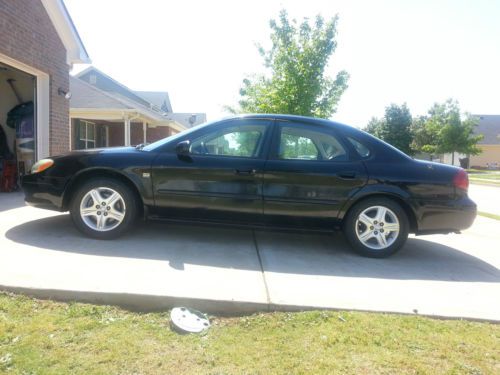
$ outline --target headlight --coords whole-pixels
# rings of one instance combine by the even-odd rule
[[[55,162],[51,159],[42,159],[38,161],[32,166],[31,171],[32,174],[37,173],[39,173],[51,167],[54,163]]]

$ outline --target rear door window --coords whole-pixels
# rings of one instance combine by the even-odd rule
[[[321,129],[316,127],[304,125],[296,126],[281,125],[279,129],[279,140],[278,145],[277,158],[282,160],[325,161],[346,161],[348,157],[346,150],[339,141],[336,136],[331,133],[326,129]]]

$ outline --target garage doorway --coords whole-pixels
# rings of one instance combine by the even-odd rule
[[[32,165],[38,160],[49,155],[49,100],[50,96],[48,75],[31,67],[10,58],[0,53],[0,191],[11,191],[17,188],[19,176],[29,172]]]
[[[0,158],[3,162],[8,161],[16,161],[16,167],[19,175],[25,174],[30,169],[34,162],[36,157],[36,77],[21,71],[6,64],[0,63],[0,125],[2,128],[0,131]]]

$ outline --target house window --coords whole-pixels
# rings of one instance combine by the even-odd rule
[[[77,149],[81,149],[96,148],[96,127],[94,123],[88,121],[80,120],[78,124],[78,130]]]

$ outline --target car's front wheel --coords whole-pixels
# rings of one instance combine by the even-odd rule
[[[409,223],[407,215],[400,205],[391,199],[383,198],[371,198],[360,202],[353,207],[349,212],[344,223],[344,232],[347,239],[356,252],[364,256],[376,258],[382,258],[393,254],[403,246],[407,239],[409,231]]]
[[[76,227],[85,234],[94,238],[101,239],[110,239],[115,238],[123,234],[132,224],[137,214],[137,205],[132,192],[125,184],[117,180],[106,178],[90,179],[76,190],[71,203],[70,210],[71,216]]]

